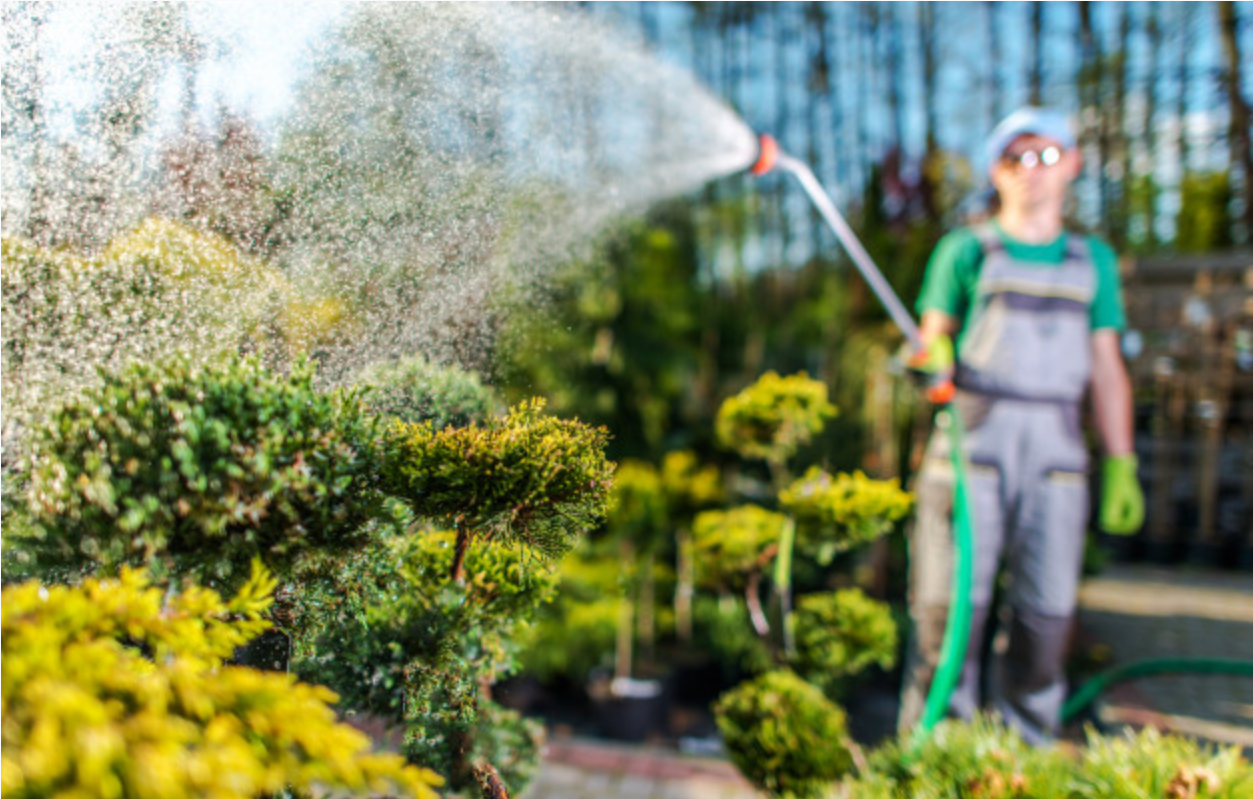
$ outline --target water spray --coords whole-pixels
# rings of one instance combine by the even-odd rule
[[[973,580],[973,528],[964,457],[963,432],[960,418],[948,405],[955,393],[950,379],[927,387],[927,398],[940,406],[935,424],[948,435],[954,475],[954,542],[956,554],[952,582],[952,597],[938,664],[928,694],[922,717],[911,738],[911,751],[916,751],[945,716],[950,696],[958,681],[965,658],[971,622],[971,588]],[[783,152],[775,139],[767,134],[758,136],[758,157],[748,171],[755,176],[765,175],[777,167],[793,174],[830,227],[895,324],[916,352],[924,346],[918,326],[869,254],[807,165]],[[785,610],[788,602],[786,594],[790,587],[790,574],[776,574],[776,585],[781,585]],[[790,541],[790,537],[780,541],[779,565],[790,561]]]

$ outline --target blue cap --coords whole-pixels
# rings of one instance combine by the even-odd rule
[[[1014,140],[1024,135],[1034,135],[1054,140],[1065,149],[1074,148],[1076,141],[1069,119],[1059,112],[1043,108],[1028,106],[1019,109],[1007,116],[997,125],[989,136],[986,143],[986,154],[989,166],[995,163]]]

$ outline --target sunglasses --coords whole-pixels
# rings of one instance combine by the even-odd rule
[[[1051,145],[1038,149],[1027,149],[1018,153],[1004,153],[1000,158],[1001,162],[1007,166],[1018,167],[1025,169],[1033,169],[1039,167],[1052,167],[1061,161],[1062,151],[1059,147]]]

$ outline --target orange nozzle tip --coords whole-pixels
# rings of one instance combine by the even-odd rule
[[[930,387],[929,387],[926,393],[928,401],[937,405],[944,405],[949,403],[954,399],[955,393],[955,385],[951,382],[947,381]]]
[[[779,148],[776,140],[768,134],[760,134],[759,139],[759,158],[750,169],[751,174],[758,176],[766,174],[774,167],[779,153]]]

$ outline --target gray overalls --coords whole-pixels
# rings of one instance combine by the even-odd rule
[[[1065,693],[1063,664],[1077,592],[1088,511],[1086,476],[1088,457],[1080,432],[1080,406],[1091,372],[1090,306],[1095,290],[1095,271],[1085,239],[1070,235],[1063,264],[1032,265],[1012,259],[995,231],[988,225],[975,229],[985,252],[965,337],[957,354],[955,407],[965,424],[975,544],[971,632],[964,670],[949,704],[949,714],[968,719],[979,704],[979,655],[999,564],[1003,558],[1008,578],[1004,597],[1012,614],[1006,651],[995,659],[990,682],[992,707],[1031,743],[1046,741],[1056,730]],[[910,603],[914,624],[900,718],[902,729],[918,722],[938,659],[951,591],[953,479],[947,437],[938,429],[932,436],[916,483],[917,513],[911,541]]]

